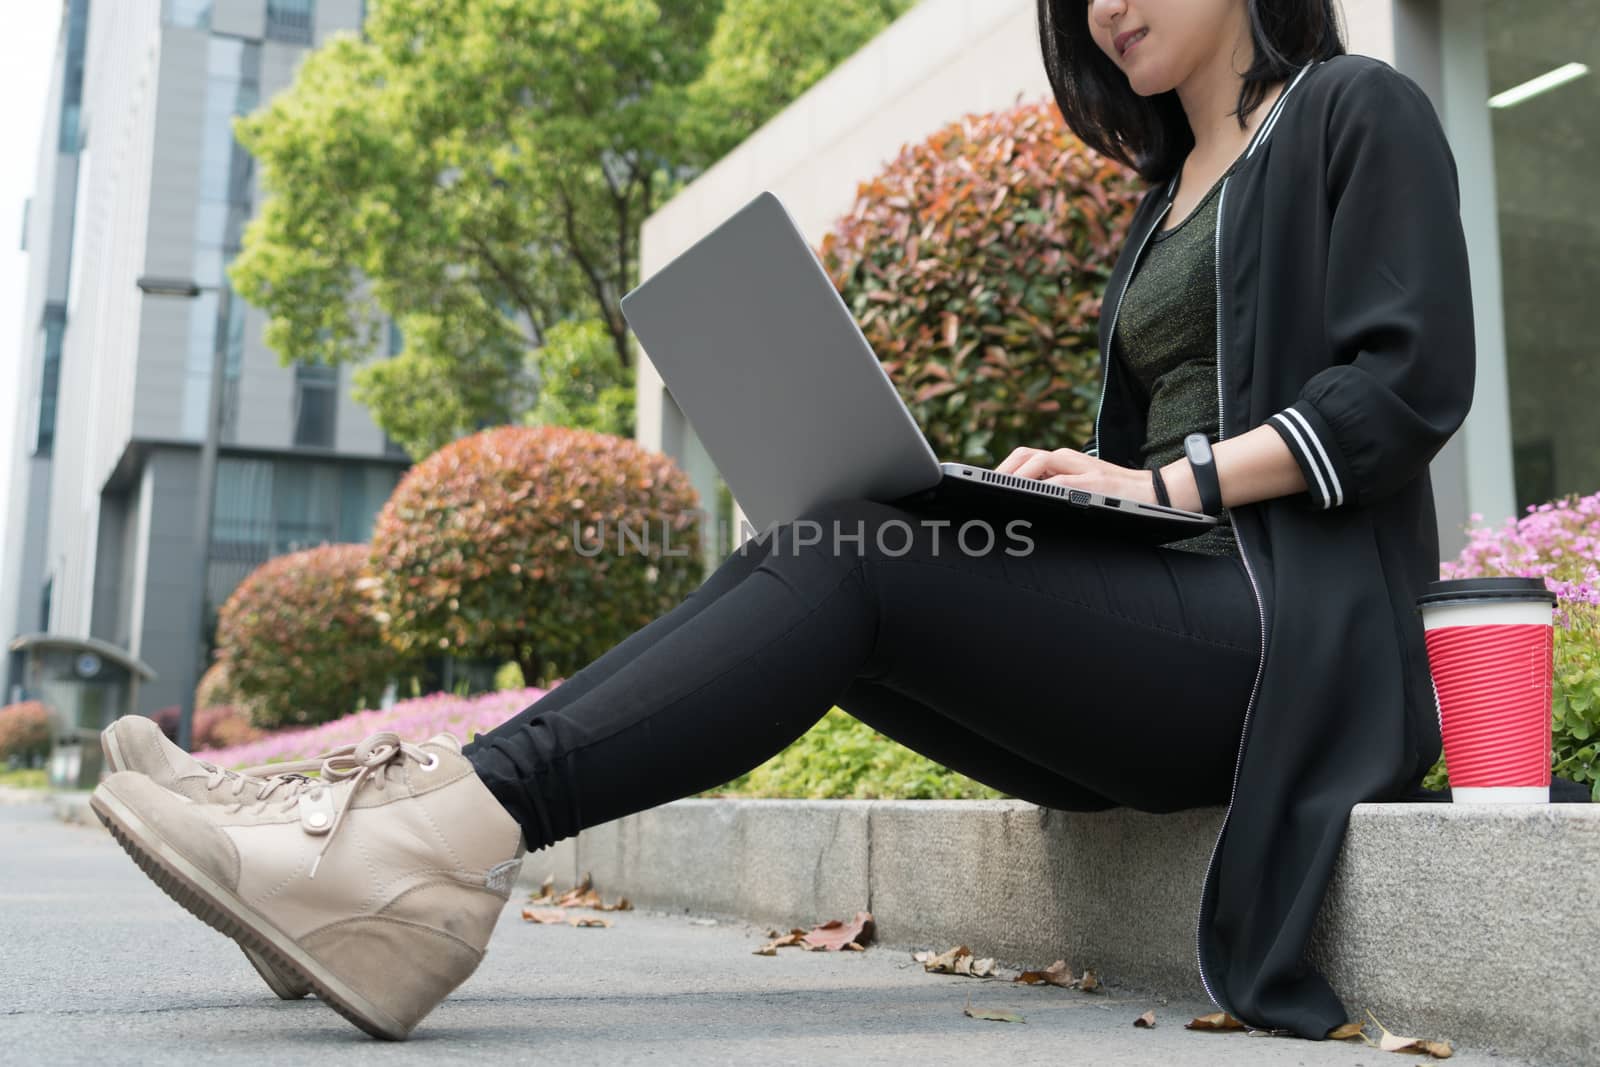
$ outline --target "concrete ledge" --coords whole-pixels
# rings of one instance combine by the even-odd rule
[[[587,870],[606,897],[624,894],[643,907],[742,917],[779,926],[805,925],[869,908],[885,945],[946,948],[959,942],[1013,964],[1041,965],[1064,956],[1075,968],[1092,967],[1112,986],[1175,997],[1205,998],[1194,953],[1199,887],[1224,811],[1220,806],[1163,816],[1129,811],[1067,814],[1015,801],[857,801],[683,800],[594,828],[526,858],[522,879],[533,886],[550,873],[563,888]],[[1600,1033],[1592,1018],[1593,970],[1600,957],[1600,897],[1591,884],[1600,865],[1600,805],[1480,805],[1425,803],[1356,806],[1309,953],[1357,1019],[1369,1009],[1392,1030],[1559,1065],[1600,1063]]]

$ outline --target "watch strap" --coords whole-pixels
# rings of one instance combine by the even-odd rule
[[[1190,454],[1190,449],[1186,447],[1186,455],[1195,480],[1200,500],[1201,511],[1208,515],[1219,516],[1223,507],[1220,483],[1209,441],[1202,434],[1191,435],[1200,439],[1196,444],[1202,446],[1205,458],[1204,462],[1196,462]]]

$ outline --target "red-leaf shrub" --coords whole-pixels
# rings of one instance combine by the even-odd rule
[[[197,684],[194,699],[194,707],[199,708],[236,705],[243,706],[245,702],[229,675],[227,661],[217,657],[202,675]]]
[[[161,730],[167,739],[175,744],[178,740],[181,710],[178,705],[170,705],[151,713],[150,717]]]
[[[263,739],[268,734],[252,725],[249,713],[245,709],[226,705],[213,705],[197,708],[193,724],[193,747],[196,751],[210,749],[221,749],[254,742]]]
[[[369,556],[366,544],[329,544],[271,559],[251,573],[233,592],[220,610],[217,631],[218,657],[225,662],[230,686],[246,703],[254,725],[265,728],[323,722],[377,702],[390,677],[403,672],[408,662],[381,639],[379,625],[369,612],[361,584]]]
[[[453,442],[409,469],[380,513],[372,536],[373,599],[387,640],[406,653],[439,653],[519,664],[528,683],[546,684],[581,667],[683,599],[701,581],[700,518],[692,485],[670,458],[623,438],[564,426],[492,428]]]
[[[1017,447],[1081,447],[1091,435],[1099,398],[1098,319],[1103,292],[1142,191],[1136,173],[1086,147],[1067,128],[1053,100],[991,114],[967,116],[904,150],[878,177],[859,185],[855,206],[823,240],[819,256],[907,404],[940,456],[991,465]]]
[[[36,758],[41,759],[48,755],[51,742],[48,707],[39,701],[25,701],[0,707],[0,766],[14,759],[25,764]]]

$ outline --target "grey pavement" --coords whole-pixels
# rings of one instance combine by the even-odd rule
[[[1192,1032],[1182,1024],[1212,1006],[1117,990],[1095,993],[928,974],[901,949],[836,954],[783,949],[773,958],[752,955],[766,930],[751,924],[648,912],[615,913],[612,929],[526,925],[519,917],[519,890],[481,968],[401,1045],[374,1041],[313,1000],[285,1004],[274,1000],[230,941],[188,915],[148,881],[102,829],[61,824],[44,803],[0,805],[0,1064],[206,1063],[226,1058],[263,1065],[336,1057],[337,1063],[553,1062],[563,1064],[694,1063],[811,1063],[830,1059],[853,1064],[1058,1061],[1092,1065],[1404,1065],[1417,1059],[1361,1045],[1260,1034]],[[1016,1011],[1026,1019],[1022,1025],[977,1021],[962,1014],[969,997],[972,1007]],[[1458,1047],[1451,1063],[1515,1067],[1529,1063]],[[1155,1011],[1155,1029],[1133,1028],[1134,1018]]]

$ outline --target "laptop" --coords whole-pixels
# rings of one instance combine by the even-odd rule
[[[833,501],[858,497],[908,506],[921,505],[992,520],[1015,518],[1119,539],[1158,544],[1194,536],[1217,525],[1211,516],[997,472],[968,463],[940,462],[807,241],[778,197],[765,190],[621,298],[624,317],[758,533]]]

